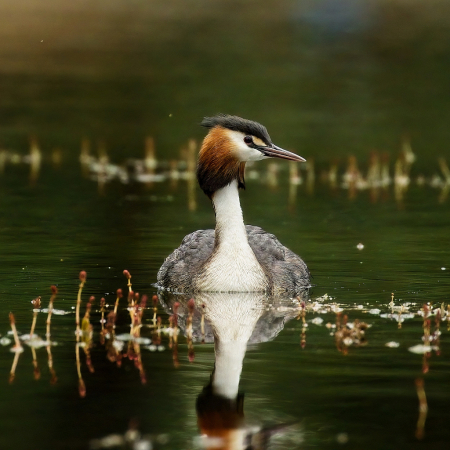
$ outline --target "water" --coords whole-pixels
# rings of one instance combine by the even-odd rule
[[[268,438],[272,449],[448,449],[449,361],[449,237],[448,126],[449,16],[445,2],[354,2],[240,1],[97,2],[95,7],[75,0],[67,7],[51,0],[15,2],[4,0],[0,7],[0,340],[0,448],[21,450],[97,448],[140,436],[140,448],[189,449],[202,445],[201,432],[220,433],[217,405],[222,405],[233,434]],[[164,332],[154,334],[152,297],[158,268],[188,232],[215,226],[211,204],[194,183],[183,179],[189,164],[189,138],[202,139],[201,117],[223,111],[263,122],[275,143],[308,158],[297,172],[285,162],[264,161],[246,169],[247,190],[240,194],[246,222],[273,233],[308,263],[314,285],[307,300],[236,297],[213,300],[195,296],[192,341],[187,336],[188,298],[178,298],[178,341],[171,344],[169,321],[176,299],[160,295],[157,310]],[[91,155],[109,158],[109,163],[137,175],[135,158],[143,158],[147,136],[154,137],[159,176],[176,167],[181,178],[123,184],[117,179],[107,182],[79,166],[81,139],[90,139]],[[68,314],[51,316],[51,345],[42,347],[15,354],[8,315],[13,312],[19,334],[29,334],[34,314],[31,301],[40,295],[47,309],[53,284],[59,289],[53,307]],[[123,270],[130,270],[133,290],[148,296],[138,343],[119,340],[131,331],[126,298],[120,299],[113,337],[102,334],[100,298],[105,297],[105,319],[114,308],[117,289],[128,290]],[[227,368],[242,366],[238,391],[236,380],[226,388],[233,401],[216,404],[208,386],[214,366],[213,328],[223,344],[226,332],[236,331],[221,380],[233,379]],[[81,306],[82,319],[90,296],[95,296],[90,316],[93,334],[76,337],[75,309],[81,269],[88,273]],[[368,172],[375,167],[374,156],[389,167],[390,183],[378,188],[367,186]],[[47,312],[37,312],[35,333],[45,340]],[[30,175],[29,145],[40,150]],[[435,336],[425,355],[418,346]],[[410,145],[417,160],[405,166]],[[205,312],[205,343],[201,330],[201,311]]]
[[[333,192],[318,181],[312,193],[305,184],[298,186],[295,204],[289,203],[288,166],[280,163],[277,188],[270,188],[262,179],[247,181],[247,189],[241,196],[247,223],[259,224],[308,261],[314,285],[302,321],[302,304],[286,298],[280,308],[275,301],[265,300],[270,312],[263,319],[264,326],[277,331],[250,342],[244,361],[239,391],[245,394],[243,410],[246,423],[259,428],[291,423],[272,437],[273,448],[361,448],[445,448],[448,435],[446,427],[448,396],[448,322],[441,321],[439,351],[425,357],[407,350],[422,343],[424,317],[416,314],[425,302],[435,309],[448,302],[448,202],[438,203],[439,192],[427,186],[411,186],[399,204],[390,186],[375,204],[367,191],[358,192],[355,199],[348,199],[348,191],[340,188]],[[106,185],[103,195],[99,195],[96,182],[82,177],[81,170],[64,164],[58,169],[44,163],[39,179],[30,187],[26,165],[8,166],[2,178],[2,267],[0,333],[7,337],[9,311],[14,312],[18,330],[25,335],[30,329],[33,314],[31,300],[41,294],[44,308],[48,305],[51,284],[57,284],[59,291],[54,307],[69,314],[52,316],[51,331],[53,367],[57,380],[53,383],[46,347],[36,349],[40,378],[34,379],[31,349],[24,344],[12,383],[8,383],[14,355],[8,345],[1,348],[2,409],[3,448],[88,448],[91,441],[113,434],[124,434],[131,422],[159,448],[191,448],[199,443],[195,401],[208,382],[215,361],[210,331],[204,344],[200,344],[199,316],[204,300],[197,298],[193,345],[185,339],[186,302],[180,319],[177,364],[167,335],[162,333],[160,350],[149,351],[146,340],[140,348],[146,384],[142,384],[139,368],[125,356],[120,367],[108,360],[104,344],[100,344],[100,297],[106,298],[106,314],[114,308],[116,288],[127,289],[123,269],[131,271],[134,290],[151,296],[157,292],[153,286],[160,263],[189,231],[213,225],[213,215],[208,199],[197,190],[197,211],[189,211],[185,180],[171,188],[168,181],[148,187],[136,184],[122,187],[117,181]],[[80,269],[88,271],[81,312],[83,318],[89,295],[95,295],[90,321],[93,326],[91,357],[95,372],[90,374],[80,347],[81,372],[86,388],[85,397],[80,397],[76,364],[75,307]],[[368,324],[361,346],[349,341],[348,349],[335,335],[337,322],[358,320]],[[423,379],[429,411],[425,422],[423,439],[416,438],[419,403],[415,382]],[[126,299],[121,299],[115,334],[130,333]],[[165,328],[172,303],[162,298],[157,309]],[[38,313],[36,333],[44,338],[46,313]],[[144,325],[152,325],[153,312],[150,299],[143,317]],[[403,317],[414,314],[399,325],[395,316],[404,303]],[[145,326],[141,329],[141,337],[152,339],[152,330]],[[430,333],[435,332],[435,314],[430,319]],[[259,173],[263,176],[269,164],[261,162]],[[400,344],[397,348],[385,347],[390,341]],[[310,322],[319,316],[323,323]],[[278,317],[275,327],[271,314]],[[321,306],[314,306],[318,297]]]

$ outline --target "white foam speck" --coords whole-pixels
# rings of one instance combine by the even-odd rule
[[[122,341],[126,341],[133,340],[133,336],[131,334],[127,333],[123,333],[116,336],[116,339]]]
[[[432,348],[431,346],[427,345],[418,344],[418,345],[411,347],[408,350],[413,353],[418,354],[424,354],[430,352],[431,352]]]
[[[151,339],[143,337],[137,337],[139,338],[135,338],[134,341],[139,344],[146,345],[151,343]]]
[[[397,342],[391,341],[387,343],[386,342],[385,346],[391,348],[397,348],[401,345]]]
[[[23,347],[14,346],[10,348],[10,351],[14,353],[20,353],[24,351]]]
[[[116,350],[120,352],[123,348],[124,347],[124,343],[125,342],[121,341],[114,340],[113,345]]]
[[[8,337],[4,337],[0,339],[0,345],[5,346],[9,345],[12,342],[11,339],[7,338]]]

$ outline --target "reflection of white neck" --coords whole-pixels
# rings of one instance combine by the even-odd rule
[[[267,286],[266,277],[249,244],[240,205],[237,181],[233,182],[215,192],[212,199],[216,216],[216,227],[215,232],[216,246],[213,255],[204,268],[204,272],[200,276],[197,285],[199,290],[205,291],[228,292],[251,292],[264,291]]]
[[[247,342],[241,342],[237,341],[233,342],[221,342],[220,340],[216,340],[215,345],[215,367],[212,379],[212,384],[214,393],[234,400],[238,396],[239,382],[243,364],[243,360],[246,352]]]
[[[212,378],[212,385],[214,393],[234,400],[238,393],[240,375],[242,370],[243,361],[246,351],[247,343],[251,336],[258,320],[264,309],[264,295],[253,293],[230,294],[224,293],[202,293],[195,297],[197,304],[201,304],[205,312],[205,317],[210,324],[214,334],[215,350],[215,368]]]

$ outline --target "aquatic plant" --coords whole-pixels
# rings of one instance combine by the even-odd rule
[[[30,338],[34,335],[35,325],[36,327],[37,318],[39,311],[40,306],[41,308],[41,298],[39,295],[36,299],[32,300],[33,310],[33,316],[31,328],[29,334]]]
[[[300,303],[299,315],[298,315],[297,319],[298,321],[301,317],[302,323],[301,338],[300,342],[301,344],[301,348],[305,348],[306,346],[306,333],[308,325],[305,318],[306,316],[306,303],[303,299]]]
[[[78,335],[80,332],[80,315],[81,299],[81,295],[85,282],[86,284],[86,279],[87,275],[85,271],[81,271],[79,274],[79,278],[80,282],[79,287],[77,298],[76,309],[76,322],[77,329],[76,331]]]
[[[352,324],[348,322],[348,316],[346,315],[341,316],[340,311],[336,316],[336,330],[334,334],[337,349],[345,355],[349,354],[347,349],[351,346],[357,347],[367,345],[367,340],[365,336],[365,332],[368,327],[367,323],[355,319]]]
[[[20,342],[20,341],[15,323],[15,319],[14,315],[11,311],[9,314],[9,318],[10,324],[14,339],[15,344],[11,349],[12,353],[13,352],[19,353],[23,351],[23,348]]]
[[[114,309],[114,314],[117,314],[117,311],[119,304],[120,299],[124,297],[123,296],[122,289],[118,288],[116,292],[116,299]]]
[[[81,331],[80,324],[80,316],[81,300],[81,296],[84,285],[86,281],[87,275],[85,271],[81,271],[79,274],[79,279],[80,281],[76,305],[76,314],[75,318],[76,324],[76,340],[75,349],[76,359],[76,363],[78,378],[78,389],[80,397],[85,397],[86,393],[86,386],[81,373],[80,353],[79,351],[80,345],[85,344],[80,342]]]
[[[424,438],[425,434],[425,424],[427,416],[428,410],[428,406],[425,392],[424,387],[424,382],[423,378],[416,378],[415,382],[417,394],[419,401],[419,415],[416,427],[415,437],[420,440]]]
[[[133,291],[132,290],[131,277],[131,275],[129,271],[125,269],[123,272],[124,276],[126,277],[128,281],[127,286],[129,288],[129,292]]]
[[[193,341],[193,318],[195,306],[195,301],[191,298],[187,304],[188,310],[188,314],[186,331],[188,347],[188,359],[190,363],[194,362],[195,356]]]
[[[9,383],[13,383],[15,376],[15,372],[19,359],[20,355],[23,351],[23,347],[21,346],[17,331],[15,324],[15,319],[14,315],[11,311],[9,314],[9,318],[11,329],[13,333],[15,344],[10,350],[15,353],[14,359],[11,367],[9,379]]]

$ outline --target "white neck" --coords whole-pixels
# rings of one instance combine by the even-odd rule
[[[205,266],[197,282],[198,290],[221,292],[248,292],[265,291],[267,284],[266,277],[251,248],[248,243],[247,234],[240,205],[237,180],[215,192],[212,199],[216,215],[215,248],[212,256]]]
[[[220,245],[233,246],[237,247],[248,246],[247,234],[245,228],[239,196],[237,181],[235,179],[232,183],[214,193],[212,200],[216,216],[216,229],[215,227],[216,241]]]

